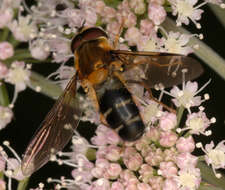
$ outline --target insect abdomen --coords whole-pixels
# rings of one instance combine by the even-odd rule
[[[133,101],[130,92],[125,88],[120,88],[118,89],[107,89],[104,93],[100,99],[100,110],[103,115],[110,126],[112,128],[118,131],[119,134],[122,139],[129,141],[133,141],[141,137],[144,131],[145,126],[144,125],[139,113],[139,111],[136,105]]]

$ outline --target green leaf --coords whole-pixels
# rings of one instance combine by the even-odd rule
[[[208,183],[220,188],[225,189],[225,177],[223,176],[220,178],[216,178],[213,172],[212,168],[210,168],[210,167],[205,164],[207,163],[202,162],[198,162],[197,166],[201,171],[201,175],[202,179]]]
[[[8,92],[4,83],[0,81],[1,82],[0,89],[0,105],[4,106],[8,106],[9,105],[9,101]]]

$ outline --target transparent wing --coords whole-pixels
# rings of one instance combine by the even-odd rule
[[[174,85],[181,84],[183,80],[183,76],[182,72],[186,70],[185,77],[185,81],[191,80],[198,77],[203,73],[203,69],[200,63],[193,58],[184,56],[177,54],[150,52],[135,52],[123,50],[112,50],[112,53],[115,58],[125,63],[126,67],[125,69],[129,71],[131,69],[138,68],[142,70],[144,74],[143,81],[150,87],[154,87],[154,85],[161,83],[166,87],[170,87]]]
[[[56,102],[45,118],[40,127],[36,132],[34,136],[31,140],[25,152],[22,163],[22,171],[24,175],[28,176],[37,170],[49,161],[51,155],[56,153],[58,151],[63,149],[73,135],[73,130],[77,127],[81,113],[76,95],[76,74],[70,81],[67,86],[63,93]]]

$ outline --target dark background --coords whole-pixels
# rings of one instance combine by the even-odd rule
[[[54,102],[53,100],[43,95],[37,93],[29,89],[27,89],[20,93],[14,108],[14,120],[4,129],[0,131],[0,143],[4,140],[9,140],[12,146],[20,156],[22,155],[33,134],[52,106]],[[209,137],[197,137],[196,140],[205,143],[209,143],[212,139],[216,144],[225,138],[225,100],[225,81],[203,63],[201,62],[205,71],[203,75],[197,79],[199,86],[204,85],[211,77],[212,81],[201,93],[202,96],[205,93],[209,93],[211,99],[202,104],[205,107],[208,118],[216,117],[217,121],[210,129],[213,131],[213,135]],[[209,9],[205,5],[204,9],[207,12],[203,13],[203,17],[201,20],[202,29],[198,30],[192,27],[195,32],[200,32],[204,34],[204,40],[207,44],[224,58],[225,58],[225,44],[224,29]],[[67,176],[70,177],[70,169],[66,172],[64,166],[58,166],[53,163],[49,163],[32,175],[31,181],[29,187],[37,187],[38,183],[42,182],[45,183],[48,177],[57,178],[67,173]],[[42,75],[44,73],[46,76],[57,68],[57,65],[53,64],[42,64],[33,67],[35,71],[39,71]],[[90,127],[94,134],[94,128],[86,125],[82,125],[83,131],[90,131]],[[12,93],[13,91],[12,86],[7,86]]]

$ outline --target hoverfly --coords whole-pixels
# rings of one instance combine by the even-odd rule
[[[75,63],[76,73],[69,82],[63,93],[58,99],[40,126],[27,148],[22,163],[22,171],[24,175],[30,175],[44,165],[49,160],[51,155],[63,149],[73,135],[73,131],[77,126],[82,112],[78,100],[76,92],[78,79],[83,89],[92,100],[96,109],[100,113],[102,122],[117,131],[121,138],[128,141],[133,141],[141,137],[145,128],[132,94],[128,84],[129,81],[125,74],[137,67],[144,72],[145,77],[138,81],[139,85],[144,84],[151,88],[156,84],[160,82],[166,87],[168,87],[182,82],[182,73],[178,71],[176,77],[168,76],[168,68],[173,67],[179,70],[187,68],[186,80],[190,80],[200,75],[203,71],[201,66],[198,62],[191,58],[180,55],[167,53],[143,52],[136,52],[124,50],[115,50],[109,43],[107,35],[102,29],[96,27],[92,27],[83,30],[74,37],[71,44],[71,48],[76,58]],[[140,77],[134,75],[134,79]]]

